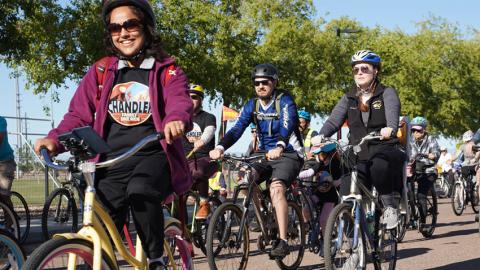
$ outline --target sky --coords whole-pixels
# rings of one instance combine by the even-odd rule
[[[480,9],[480,1],[468,0],[447,1],[443,0],[411,0],[393,1],[377,0],[371,1],[367,0],[361,1],[343,0],[314,1],[318,15],[328,21],[344,16],[357,20],[364,26],[371,27],[379,26],[389,30],[399,29],[410,34],[416,33],[415,23],[436,16],[446,19],[452,23],[456,23],[461,30],[467,33],[468,29],[480,29],[480,21],[477,16]],[[0,64],[0,115],[14,117],[16,113],[15,100],[15,80],[10,77],[11,70],[7,69],[5,65]],[[19,84],[21,103],[21,114],[31,118],[51,119],[44,114],[42,107],[51,105],[49,98],[40,98],[25,89],[25,79],[20,77]],[[75,84],[70,81],[68,89],[59,89],[60,96],[60,103],[54,103],[52,107],[54,123],[58,124],[68,108],[68,104],[76,88]],[[51,129],[51,122],[35,121],[28,121],[27,128],[30,133],[45,134]],[[245,132],[244,136],[231,148],[231,152],[242,152],[245,144],[249,142],[250,132]],[[221,107],[208,104],[208,100],[204,100],[205,110],[213,112],[219,120]],[[319,129],[324,120],[317,117],[312,120],[312,127]],[[16,120],[7,119],[10,132],[16,132]],[[453,142],[440,139],[440,144],[447,146],[450,151],[454,150]],[[16,146],[16,139],[13,135],[8,137],[12,145]],[[30,136],[29,139],[33,140],[39,136]],[[229,123],[230,128],[233,123]]]

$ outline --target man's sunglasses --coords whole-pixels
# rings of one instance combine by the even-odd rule
[[[270,81],[268,80],[263,80],[259,81],[254,81],[254,85],[257,86],[263,85],[268,86]]]
[[[412,129],[411,132],[413,133],[417,132],[420,133],[424,133],[424,130],[422,130]]]
[[[200,96],[196,95],[190,95],[190,98],[194,100],[199,100],[202,98]]]
[[[371,69],[367,66],[361,66],[359,67],[355,67],[352,69],[352,73],[355,75],[357,75],[359,72],[360,71],[364,74],[368,74],[372,73]]]
[[[141,22],[137,19],[130,19],[126,21],[125,20],[122,24],[114,23],[110,23],[107,27],[107,29],[111,35],[120,35],[122,28],[129,32],[133,32],[138,31],[143,28],[143,26]]]

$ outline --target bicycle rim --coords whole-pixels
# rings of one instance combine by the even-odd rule
[[[25,269],[45,270],[50,269],[68,269],[68,264],[69,254],[73,254],[76,255],[76,259],[75,264],[78,269],[92,269],[93,265],[93,252],[92,243],[85,240],[77,239],[68,239],[61,237],[54,238],[44,243],[32,253],[26,262]],[[101,269],[104,270],[116,269],[115,265],[106,254],[102,252]]]
[[[27,202],[26,201],[21,194],[17,193],[19,192],[12,191],[12,196],[11,197],[12,203],[14,207],[14,213],[16,214],[19,224],[20,228],[20,232],[19,243],[23,243],[27,238],[29,233],[30,227],[30,214]]]
[[[406,234],[408,224],[407,221],[407,215],[405,214],[401,214],[399,217],[399,222],[396,231],[396,238],[398,243],[402,242]]]
[[[20,230],[19,223],[17,217],[14,212],[13,209],[6,204],[2,202],[0,202],[0,229],[3,229],[12,234],[16,239],[20,239]]]
[[[2,270],[6,269],[13,270],[17,270],[22,269],[26,259],[24,251],[13,236],[4,230],[0,230],[0,269]]]
[[[302,261],[305,249],[305,229],[303,225],[304,223],[302,215],[300,208],[296,203],[292,201],[288,201],[288,215],[287,236],[287,240],[290,250],[290,254],[289,254],[281,260],[276,260],[276,262],[281,269],[297,269]]]
[[[358,242],[356,247],[354,247],[354,218],[351,205],[343,203],[336,206],[330,214],[327,223],[324,236],[324,253],[325,267],[327,270],[340,269],[364,269],[366,262],[366,245],[361,228],[359,228],[358,234],[359,236],[357,240]]]
[[[249,254],[249,239],[248,226],[244,226],[243,231],[240,231],[240,223],[242,216],[242,212],[239,207],[231,203],[222,204],[214,213],[210,221],[207,233],[207,240],[206,247],[209,267],[214,270],[219,269],[237,269],[242,270],[246,268]],[[239,237],[242,233],[242,241],[239,243]]]
[[[477,184],[474,184],[474,187],[472,188],[471,195],[471,202],[472,210],[476,213],[478,214],[479,213],[480,205],[479,196],[480,196],[479,192],[479,188]]]

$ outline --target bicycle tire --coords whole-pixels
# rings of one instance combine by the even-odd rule
[[[167,266],[168,269],[173,269],[173,264],[175,264],[175,269],[193,270],[194,266],[193,261],[187,240],[182,237],[182,229],[176,224],[172,223],[167,226],[164,230],[165,240],[169,243],[170,251],[174,259],[173,262],[169,260]]]
[[[25,252],[15,237],[6,230],[0,229],[0,269],[10,269],[15,270],[22,269],[26,259]]]
[[[20,233],[19,242],[21,244],[25,242],[29,235],[31,218],[30,213],[27,202],[26,201],[24,197],[19,193],[15,191],[11,191],[11,197],[12,203],[14,207],[14,212],[16,215],[19,222],[20,229]]]
[[[297,269],[300,265],[303,259],[304,254],[305,250],[306,235],[304,226],[304,222],[301,209],[296,202],[292,201],[287,201],[288,209],[287,241],[290,248],[290,254],[281,259],[276,260],[277,265],[283,270],[290,270]],[[297,253],[296,257],[295,253]]]
[[[194,242],[194,245],[201,250],[204,255],[207,255],[205,246],[206,242],[206,235],[208,230],[208,226],[210,222],[211,218],[211,214],[206,220],[202,222],[196,221],[197,227],[196,225],[196,229],[192,234]],[[210,210],[212,214],[222,203],[218,198],[211,197],[209,198]]]
[[[437,219],[437,214],[438,204],[437,200],[436,193],[430,189],[427,194],[427,211],[425,219],[425,223],[424,227],[420,231],[422,235],[426,238],[431,238],[435,230]]]
[[[381,229],[379,232],[378,242],[377,240],[376,247],[375,256],[373,256],[374,266],[375,270],[394,270],[396,265],[397,257],[397,242],[395,229],[393,230]],[[390,246],[390,251],[384,248]]]
[[[396,229],[396,238],[398,243],[401,243],[405,237],[408,225],[407,216],[406,214],[400,214],[399,217],[399,222]],[[410,207],[409,205],[408,207]]]
[[[0,224],[1,228],[0,229],[3,229],[7,231],[13,235],[16,239],[20,239],[20,228],[18,220],[13,209],[8,205],[2,202],[0,202]],[[10,220],[12,224],[11,225],[7,225],[8,220]],[[9,228],[6,227],[9,226]]]
[[[480,197],[479,191],[479,187],[476,183],[472,183],[471,194],[470,193],[471,202],[471,206],[474,213],[478,214],[480,209],[480,200],[479,195]]]
[[[232,233],[232,226],[239,226],[242,216],[242,212],[241,208],[233,203],[224,203],[214,212],[210,221],[210,225],[207,231],[207,237],[206,248],[209,267],[213,270],[222,269],[232,269],[245,270],[247,265],[249,256],[249,233],[247,224],[243,227],[243,232]],[[238,249],[235,245],[238,233],[242,233],[243,240]],[[230,259],[238,259],[225,268],[221,267]],[[230,253],[226,256],[222,256],[221,252],[225,250]],[[236,255],[231,253],[240,250],[240,253]],[[213,246],[215,241],[218,241],[218,245]]]
[[[465,203],[465,193],[463,189],[462,183],[456,182],[453,187],[451,200],[452,208],[453,211],[455,215],[459,216],[463,214]]]
[[[77,257],[77,266],[84,266],[89,270],[93,265],[93,244],[87,240],[79,239],[69,239],[62,237],[56,237],[44,243],[39,247],[33,251],[26,262],[24,269],[46,270],[49,269],[66,269],[68,261],[68,254],[74,253]],[[103,250],[102,252],[102,258],[101,269],[104,270],[117,269],[116,263],[111,260]]]
[[[41,223],[42,227],[42,233],[45,241],[50,240],[54,233],[76,232],[78,228],[78,210],[74,199],[67,188],[57,188],[49,195],[44,205],[42,213],[42,219]],[[63,210],[62,206],[66,206],[67,208]]]
[[[353,252],[352,242],[348,236],[353,236],[354,232],[354,218],[352,214],[352,205],[345,203],[341,203],[333,209],[328,218],[324,235],[324,261],[326,270],[333,270],[341,268],[350,258],[350,262],[358,259],[358,262],[350,269],[366,269],[366,244],[362,226],[359,227],[358,236],[359,234],[357,251]],[[337,260],[335,255],[337,251],[336,243],[338,231],[338,226],[337,222],[341,219],[346,219],[350,226],[343,226],[342,232],[343,236],[342,243],[342,247],[345,242],[351,242],[347,244],[352,248],[342,248],[342,250],[350,251],[352,253],[344,260]],[[352,255],[359,253],[356,258]],[[360,267],[361,265],[365,266]]]

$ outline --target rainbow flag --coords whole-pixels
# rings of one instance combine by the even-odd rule
[[[234,110],[229,108],[230,107],[223,106],[223,112],[222,121],[231,121],[236,119],[239,115],[239,113],[238,112]]]

